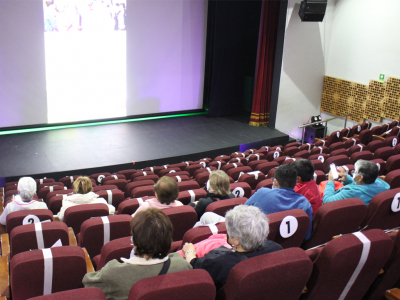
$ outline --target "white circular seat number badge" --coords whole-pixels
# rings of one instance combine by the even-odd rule
[[[397,212],[400,211],[400,193],[397,193],[393,199],[392,203],[391,208],[393,212]]]
[[[24,225],[36,223],[40,223],[40,219],[37,216],[33,215],[27,215],[23,220],[22,224]]]
[[[318,156],[318,160],[320,160],[323,164],[324,162],[324,157],[321,155],[322,156]]]
[[[244,195],[244,189],[241,187],[236,187],[232,192],[233,196],[234,194],[236,198],[241,197],[245,196]]]
[[[283,238],[288,238],[294,234],[297,230],[298,226],[298,222],[296,218],[293,216],[286,216],[282,221],[279,228],[280,234]]]
[[[395,147],[397,144],[397,138],[393,138],[392,142],[392,146]]]
[[[273,155],[273,157],[274,159],[279,157],[279,152],[277,151],[275,151]]]

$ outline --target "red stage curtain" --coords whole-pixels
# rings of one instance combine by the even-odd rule
[[[263,0],[262,3],[258,48],[257,53],[257,60],[254,92],[251,116],[249,124],[253,126],[261,126],[268,125],[271,99],[271,94],[275,52],[278,27],[279,9],[280,1]]]

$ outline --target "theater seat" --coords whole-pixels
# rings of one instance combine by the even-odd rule
[[[125,237],[113,240],[104,245],[101,249],[101,253],[93,258],[93,263],[98,272],[108,262],[116,258],[120,262],[122,262],[120,258],[129,258],[133,248],[132,239],[131,235],[127,237]]]
[[[182,171],[181,168],[177,167],[170,167],[170,166],[166,169],[164,169],[159,172],[158,175],[160,178],[166,175],[167,174],[174,173]]]
[[[209,167],[214,167],[218,170],[221,170],[224,165],[226,165],[226,162],[222,160],[218,161],[214,161],[209,163]]]
[[[133,173],[135,173],[138,171],[135,169],[130,169],[126,170],[122,170],[117,172],[117,174],[119,174],[123,175],[127,178],[130,179]]]
[[[270,232],[267,239],[272,240],[279,244],[284,248],[295,247],[300,247],[305,237],[310,224],[310,220],[307,214],[301,209],[295,209],[286,211],[269,214],[267,215],[269,222]]]
[[[340,166],[349,164],[349,158],[345,155],[337,155],[339,156],[330,157],[325,160],[323,170],[326,174],[327,173],[330,171],[330,164],[334,163],[336,166]]]
[[[251,195],[252,190],[249,184],[244,182],[236,182],[230,184],[230,188],[231,192],[236,198],[240,197],[244,197],[249,198]]]
[[[124,193],[120,190],[107,190],[103,191],[100,191],[96,192],[97,196],[98,194],[100,198],[104,198],[108,203],[109,204],[113,205],[115,208],[117,210],[120,203],[125,200]]]
[[[183,240],[182,239],[186,231],[193,227],[195,223],[196,223],[198,219],[197,214],[193,207],[186,205],[180,206],[171,208],[167,208],[162,211],[170,218],[173,225],[173,241]]]
[[[228,171],[229,170],[235,168],[241,167],[245,166],[241,163],[228,163],[222,167],[221,170],[227,173]]]
[[[132,218],[128,215],[123,214],[121,215],[117,215],[93,218],[90,219],[83,222],[81,226],[81,232],[77,235],[78,245],[81,247],[86,248],[90,257],[94,257],[100,254],[101,248],[107,243],[112,240],[124,237],[130,236],[131,234],[130,222]]]
[[[238,182],[245,182],[249,184],[253,190],[255,189],[258,183],[265,179],[265,174],[260,171],[251,171],[253,172],[248,172],[243,174],[238,178]]]
[[[184,204],[186,205],[192,202],[197,201],[202,198],[205,198],[207,194],[207,193],[203,188],[199,188],[201,189],[197,189],[184,191],[179,192],[179,194],[177,200],[178,200]]]
[[[194,270],[190,270],[162,275],[140,280],[134,284],[130,291],[128,300],[162,299],[165,300],[186,300],[190,297],[190,300],[215,300],[216,290],[213,280],[207,271],[200,269],[196,269]]]
[[[267,155],[266,158],[268,161],[272,161],[277,158],[283,156],[283,152],[279,150],[270,150]]]
[[[394,170],[400,169],[400,154],[396,154],[398,155],[394,155],[387,159],[385,168],[386,172],[390,172]]]
[[[360,226],[361,228],[372,229],[382,229],[382,230],[394,228],[400,225],[400,211],[397,211],[398,203],[398,199],[400,196],[400,188],[396,188],[391,190],[382,192],[374,196],[369,203],[365,217],[362,222]]]
[[[235,300],[247,299],[256,300],[262,300],[266,299],[271,300],[298,300],[311,273],[312,269],[312,263],[304,251],[298,248],[291,248],[247,259],[237,264],[230,272],[226,284],[218,291],[216,299]]]
[[[75,234],[79,233],[81,228],[81,224],[85,221],[93,217],[109,216],[109,209],[107,205],[100,203],[102,204],[88,204],[78,205],[70,207],[65,210],[63,222],[67,224],[67,226],[73,228]]]
[[[239,197],[239,198],[228,199],[217,201],[212,203],[207,206],[205,211],[208,212],[213,212],[221,216],[225,216],[225,213],[229,210],[233,208],[238,205],[244,204],[248,199],[248,198],[243,197]]]
[[[310,154],[309,151],[305,150],[301,151],[300,151],[294,154],[292,157],[297,159],[301,158],[305,159],[309,158]]]
[[[260,171],[265,174],[268,174],[269,170],[273,168],[276,168],[280,165],[277,162],[273,161],[271,162],[266,162],[262,164],[256,166],[255,170],[258,171]]]
[[[10,260],[10,281],[13,300],[25,300],[37,296],[83,287],[82,280],[87,271],[84,249],[76,246],[63,246],[47,249],[30,251],[17,254]]]
[[[10,234],[14,228],[18,226],[23,225],[23,221],[28,215],[32,215],[38,217],[41,222],[44,221],[48,220],[53,221],[53,215],[51,211],[47,209],[37,209],[33,210],[27,210],[12,212],[7,215],[6,220],[6,231],[10,236]],[[29,223],[34,223],[34,220],[28,220]]]
[[[105,295],[101,289],[92,287],[87,287],[89,288],[83,288],[70,290],[51,294],[48,295],[31,298],[28,300],[79,300],[83,299],[88,300],[106,300],[106,299]]]
[[[152,180],[144,180],[140,181],[137,181],[131,182],[126,185],[125,192],[125,198],[131,197],[132,190],[137,187],[142,186],[152,186],[154,185],[154,181]]]
[[[331,241],[324,247],[316,259],[313,265],[313,272],[307,284],[308,293],[307,300],[319,300],[324,299],[328,300],[339,299],[349,300],[362,298],[388,259],[393,249],[393,242],[382,230],[376,229],[366,231],[342,236]]]
[[[400,169],[397,170],[394,170],[388,173],[387,174],[385,177],[385,181],[390,185],[390,189],[400,188]]]
[[[230,159],[228,163],[241,163],[245,166],[246,166],[248,162],[246,158],[244,157],[235,157],[231,159],[231,161]]]
[[[310,239],[306,241],[303,247],[305,250],[328,242],[335,236],[342,234],[346,234],[354,232],[358,230],[361,223],[365,216],[368,207],[358,198],[349,198],[324,204],[318,209],[313,220],[313,230]]]
[[[153,199],[155,197],[153,196],[147,196],[149,197],[130,198],[124,200],[118,207],[118,214],[125,214],[132,215],[137,209],[140,205],[140,204],[149,199]]]
[[[69,190],[72,187],[73,183],[77,178],[81,177],[80,175],[76,175],[74,176],[66,176],[60,179],[59,182],[62,182]]]

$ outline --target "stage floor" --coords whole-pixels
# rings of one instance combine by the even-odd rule
[[[195,160],[205,157],[212,157],[237,151],[241,148],[259,147],[266,145],[286,144],[289,140],[289,136],[277,130],[266,127],[252,127],[239,118],[212,118],[202,115],[126,123],[45,131],[39,132],[0,136],[0,177],[7,177],[7,181],[14,180],[20,176],[27,175],[39,178],[43,173],[53,177],[57,180],[64,176],[84,174],[89,175],[99,171],[106,171],[113,172],[124,169],[133,168],[142,168],[149,166],[180,162],[184,160]],[[137,163],[132,167],[132,161]]]

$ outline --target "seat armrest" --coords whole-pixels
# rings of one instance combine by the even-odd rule
[[[359,136],[359,134],[355,134],[352,136],[357,137]]]
[[[350,138],[346,137],[342,137],[342,140],[348,140]]]
[[[5,233],[6,234],[1,234],[0,240],[1,242],[1,255],[3,256],[7,256],[10,260],[10,248],[9,239],[9,235]]]
[[[385,295],[386,299],[391,300],[400,300],[400,289],[396,288],[388,290],[385,293]]]
[[[372,135],[372,139],[376,138],[381,140],[384,141],[385,141],[385,138],[381,136],[376,135]]]
[[[8,298],[10,297],[9,280],[9,261],[7,256],[4,256],[0,257],[0,296]]]
[[[322,139],[316,138],[314,138],[314,140],[319,141]]]
[[[84,248],[82,248],[85,254],[86,264],[87,269],[87,273],[94,272],[94,268],[90,258],[86,249]]]
[[[69,241],[69,245],[72,246],[77,246],[77,241],[74,233],[73,228],[69,227],[68,229]]]

